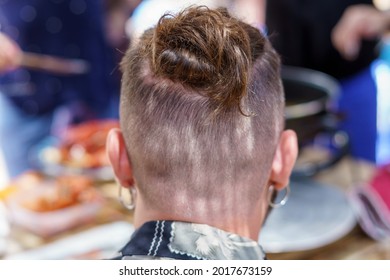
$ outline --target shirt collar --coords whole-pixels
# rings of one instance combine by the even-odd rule
[[[214,260],[237,259],[265,259],[265,255],[260,245],[255,241],[207,225],[173,221],[154,221],[146,223],[135,232],[128,243],[120,252],[122,258],[134,256],[146,256],[154,258],[193,259],[207,259]]]

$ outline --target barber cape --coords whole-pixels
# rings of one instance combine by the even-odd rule
[[[259,244],[255,241],[207,225],[172,221],[153,221],[146,223],[142,226],[132,235],[131,240],[119,252],[113,259],[123,260],[130,259],[171,259],[194,260],[247,260],[254,259],[261,260],[265,259],[265,253]]]

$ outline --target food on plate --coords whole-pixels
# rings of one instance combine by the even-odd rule
[[[11,195],[17,191],[23,189],[23,190],[27,190],[35,186],[39,183],[42,182],[43,177],[40,173],[33,171],[27,171],[13,180],[9,183],[2,189],[0,189],[0,201],[5,200]]]
[[[60,176],[52,181],[42,182],[42,185],[37,192],[33,193],[21,201],[21,206],[29,210],[37,212],[44,212],[53,211],[79,204],[94,201],[99,199],[98,193],[93,186],[93,181],[87,177],[83,176]]]
[[[105,149],[106,139],[109,131],[113,128],[119,128],[119,122],[116,120],[106,120],[104,121],[92,121],[69,127],[60,137],[60,142],[58,146],[46,148],[42,153],[43,157],[46,162],[59,164],[70,167],[77,168],[97,168],[110,165],[109,164]]]
[[[92,180],[88,176],[82,175],[61,175],[54,178],[46,177],[39,174],[29,174],[22,175],[11,182],[11,186],[17,190],[8,196],[5,202],[7,207],[9,218],[12,223],[33,233],[43,237],[47,237],[74,227],[78,225],[85,224],[94,220],[102,207],[104,202],[104,197],[95,186]]]

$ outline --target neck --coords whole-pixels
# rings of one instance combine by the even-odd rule
[[[188,209],[167,209],[165,210],[153,208],[149,206],[151,204],[145,204],[141,197],[137,197],[137,203],[134,215],[134,226],[138,228],[148,221],[163,220],[181,221],[200,224],[204,224],[251,239],[255,241],[258,241],[260,230],[264,220],[267,209],[267,207],[264,207],[264,203],[258,205],[250,208],[249,211],[242,211],[243,205],[241,205],[235,209],[231,209],[231,211],[212,211],[213,206],[204,209],[210,209],[211,211],[199,211],[188,211]]]

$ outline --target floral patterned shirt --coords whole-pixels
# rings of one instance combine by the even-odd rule
[[[154,221],[146,223],[133,234],[130,241],[122,248],[114,259],[172,259],[195,260],[225,260],[242,259],[246,260],[253,259],[265,259],[265,254],[260,245],[255,241],[207,225],[172,221]]]

